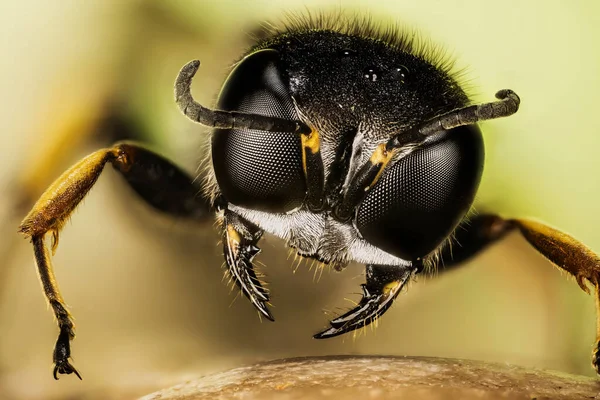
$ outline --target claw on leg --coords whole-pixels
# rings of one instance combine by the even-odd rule
[[[406,268],[394,266],[368,265],[366,270],[367,282],[362,285],[363,297],[355,308],[349,311],[341,316],[330,321],[331,328],[314,335],[314,338],[321,339],[333,337],[361,328],[370,324],[386,312],[402,289],[412,276],[417,273],[418,269],[417,267]]]
[[[268,292],[263,286],[256,274],[252,262],[254,257],[261,251],[257,244],[262,235],[262,231],[243,220],[235,214],[226,210],[224,218],[224,238],[223,242],[225,259],[228,271],[236,284],[259,312],[262,315],[269,320],[274,321],[274,318],[267,306],[270,299]]]
[[[71,331],[66,327],[62,327],[56,343],[53,355],[53,360],[55,365],[53,371],[53,376],[55,380],[59,379],[57,374],[69,374],[74,373],[82,381],[82,377],[72,364],[70,364],[68,360],[70,357],[70,341],[73,335]]]

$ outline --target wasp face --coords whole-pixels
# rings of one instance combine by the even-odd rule
[[[238,63],[225,83],[217,106],[224,110],[302,121],[312,129],[310,143],[300,135],[247,129],[215,130],[212,141],[213,166],[218,187],[229,208],[259,227],[285,239],[303,255],[331,263],[340,268],[350,261],[403,265],[426,256],[441,245],[471,206],[480,179],[483,163],[483,146],[480,131],[475,125],[458,127],[451,131],[442,131],[418,144],[406,142],[390,157],[376,182],[371,182],[365,196],[354,203],[347,218],[336,212],[361,167],[369,161],[378,146],[431,117],[466,105],[467,97],[447,72],[428,62],[407,43],[386,44],[373,39],[331,31],[321,30],[283,34],[258,45]],[[309,172],[307,155],[318,165],[319,173]],[[311,193],[320,199],[314,208],[307,200]]]
[[[282,238],[302,256],[317,259],[340,270],[353,260],[367,264],[367,282],[363,287],[363,298],[356,308],[331,322],[331,328],[315,336],[319,338],[338,335],[364,326],[385,312],[408,280],[423,269],[423,262],[442,246],[472,205],[483,168],[483,144],[477,121],[511,115],[517,111],[520,100],[512,90],[498,91],[499,102],[467,107],[468,98],[446,68],[451,64],[432,60],[431,54],[400,33],[380,34],[366,23],[332,21],[327,27],[327,20],[309,18],[258,43],[239,61],[224,84],[218,103],[219,111],[208,110],[193,100],[190,91],[191,80],[199,66],[199,60],[188,63],[181,71],[175,85],[176,99],[181,110],[194,121],[217,128],[212,137],[212,158],[211,195],[222,214],[224,252],[230,275],[262,315],[272,319],[267,303],[270,298],[253,270],[252,261],[259,250],[257,245],[264,231]]]

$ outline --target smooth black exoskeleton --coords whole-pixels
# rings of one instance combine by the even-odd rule
[[[258,42],[238,61],[223,85],[215,111],[194,102],[189,86],[201,63],[193,60],[182,68],[175,83],[175,99],[182,112],[194,121],[215,128],[211,140],[211,170],[202,197],[197,182],[165,158],[132,143],[122,143],[92,154],[70,169],[49,188],[23,222],[19,230],[32,239],[43,288],[57,318],[60,332],[54,355],[55,373],[78,373],[69,362],[73,325],[54,278],[43,236],[51,232],[55,244],[66,219],[96,181],[106,163],[111,163],[146,202],[165,213],[204,220],[213,207],[221,223],[225,261],[231,277],[261,314],[270,319],[269,294],[256,275],[252,262],[259,251],[259,241],[265,231],[284,239],[301,256],[316,259],[341,271],[351,260],[367,264],[362,298],[355,308],[330,322],[330,327],[314,337],[325,339],[368,325],[386,311],[408,281],[421,272],[427,264],[441,257],[447,266],[464,261],[516,228],[535,248],[557,266],[575,276],[582,289],[589,292],[586,281],[592,284],[599,299],[600,261],[596,255],[572,237],[540,223],[522,219],[504,219],[492,213],[465,218],[472,206],[484,166],[484,146],[478,122],[512,115],[519,109],[520,99],[511,89],[499,90],[496,101],[474,106],[447,66],[407,36],[391,30],[383,34],[366,22],[340,19],[307,18],[274,32]],[[592,358],[597,371],[600,358],[597,344]],[[459,246],[445,246],[455,237]]]

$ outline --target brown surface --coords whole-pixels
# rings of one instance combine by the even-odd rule
[[[536,399],[600,399],[600,381],[592,378],[553,372],[526,369],[514,366],[463,360],[413,357],[373,357],[373,356],[299,358],[275,361],[234,369],[208,376],[148,395],[142,400],[173,399],[283,399],[287,400],[320,398],[329,399]]]

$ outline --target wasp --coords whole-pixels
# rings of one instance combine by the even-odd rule
[[[65,305],[53,273],[50,252],[56,250],[60,232],[70,215],[96,182],[107,162],[111,164],[147,204],[174,217],[204,218],[214,211],[220,224],[225,264],[229,275],[262,316],[274,320],[269,307],[270,295],[252,265],[264,232],[280,237],[302,257],[314,259],[342,271],[352,260],[366,265],[366,281],[362,286],[362,298],[353,309],[329,322],[331,326],[313,336],[318,339],[331,338],[371,324],[386,312],[408,282],[441,257],[447,265],[460,264],[512,231],[519,231],[532,246],[556,266],[574,277],[584,291],[592,290],[600,305],[600,263],[597,255],[568,234],[533,220],[489,214],[470,215],[484,167],[484,143],[478,122],[514,115],[520,107],[520,97],[510,89],[499,90],[495,101],[473,105],[449,66],[400,30],[381,31],[367,20],[302,17],[258,40],[233,67],[222,88],[214,111],[194,101],[190,85],[201,64],[197,59],[183,66],[175,81],[175,102],[187,118],[213,129],[210,150],[210,170],[203,185],[166,158],[135,143],[125,142],[94,152],[70,168],[49,187],[23,221],[18,231],[31,239],[42,288],[58,322],[59,332],[53,355],[55,380],[59,374],[80,374],[70,362],[70,342],[75,336],[72,318]],[[600,355],[597,338],[592,359],[595,370],[600,372]],[[449,251],[452,240],[461,244]],[[49,248],[44,237],[52,236]]]

